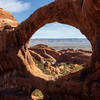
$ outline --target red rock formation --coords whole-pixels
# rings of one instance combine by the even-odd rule
[[[89,60],[92,53],[91,51],[86,51],[78,49],[80,50],[68,49],[67,50],[63,50],[59,51],[61,54],[59,57],[59,58],[56,63],[65,62],[68,64],[84,64],[89,63],[90,60]]]
[[[3,26],[8,26],[6,25],[14,27],[18,26],[19,23],[17,21],[13,16],[11,13],[4,11],[1,7],[0,10],[0,30],[1,30],[5,27]],[[10,28],[8,27],[7,27],[5,28]]]
[[[64,62],[68,64],[85,64],[89,62],[90,57],[92,53],[91,51],[86,51],[79,49],[80,50],[68,49],[58,51],[46,45],[42,44],[38,44],[38,45],[33,46],[30,48],[29,49],[30,52],[34,60],[40,61],[40,62],[44,64],[46,60],[49,60],[50,62],[50,60],[54,62],[56,62],[56,64],[59,63]]]
[[[39,44],[30,48],[29,49],[33,51],[34,51],[42,56],[42,57],[51,59],[51,60],[55,61],[59,58],[60,54],[59,52],[58,52],[54,49],[46,45],[42,44]]]
[[[78,100],[76,99],[82,100],[86,99],[87,100],[99,100],[100,98],[100,93],[99,95],[100,89],[100,73],[100,42],[100,33],[99,29],[100,25],[100,15],[99,11],[100,9],[99,4],[100,6],[100,1],[94,0],[55,0],[55,1],[40,8],[35,12],[26,20],[19,25],[19,26],[14,29],[9,28],[4,30],[0,32],[0,81],[1,79],[0,88],[0,95],[4,96],[9,95],[15,95],[19,96],[18,92],[15,91],[19,88],[22,93],[24,94],[23,90],[29,96],[32,91],[36,88],[42,90],[45,95],[46,99],[47,100],[48,96],[51,100],[57,99],[58,100],[67,100],[65,99],[74,100]],[[89,65],[90,68],[81,71],[67,76],[63,76],[60,78],[54,80],[54,78],[49,77],[45,75],[39,70],[36,68],[34,62],[30,53],[28,49],[28,45],[27,45],[30,38],[39,28],[48,23],[54,22],[56,21],[64,24],[68,24],[74,26],[80,30],[87,38],[90,42],[92,46],[93,53],[91,58],[91,62]],[[6,93],[8,89],[9,93]]]

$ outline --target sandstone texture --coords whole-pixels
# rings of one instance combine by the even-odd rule
[[[42,72],[48,75],[56,76],[60,76],[75,72],[81,70],[84,66],[85,65],[90,61],[90,59],[92,52],[90,51],[86,51],[79,49],[80,50],[68,49],[58,51],[46,45],[42,44],[38,44],[38,45],[33,46],[30,48],[29,49],[29,50],[34,61],[37,67],[42,70]]]
[[[35,89],[39,89],[43,92],[44,96],[44,100],[68,100],[66,99],[73,100],[100,100],[100,29],[100,1],[98,0],[55,0],[55,1],[48,4],[38,9],[29,17],[24,21],[18,25],[16,22],[15,18],[13,18],[11,14],[8,13],[1,9],[0,10],[0,28],[0,61],[0,96],[1,100],[13,100],[11,99],[20,100],[24,95],[24,100],[29,100],[31,99],[30,95]],[[92,55],[90,61],[89,63],[88,61],[87,67],[78,72],[72,73],[68,75],[57,77],[53,77],[43,74],[41,70],[38,69],[33,59],[34,55],[38,53],[44,57],[41,52],[43,52],[44,55],[50,58],[54,57],[55,59],[58,58],[59,53],[56,53],[57,57],[50,54],[48,50],[39,50],[41,51],[33,49],[33,58],[32,55],[32,49],[30,53],[30,50],[28,48],[28,44],[29,40],[34,33],[40,28],[44,25],[48,23],[54,22],[56,21],[63,24],[68,24],[73,26],[79,29],[87,38],[90,42],[92,46]],[[52,55],[50,56],[46,55],[48,54]],[[37,59],[41,59],[41,57]],[[53,50],[50,51],[54,52]],[[36,53],[34,53],[35,50]],[[4,18],[3,20],[1,19]]]
[[[58,52],[54,49],[46,45],[40,44],[29,48],[29,50],[36,52],[38,54],[44,58],[44,59],[47,58],[52,60],[55,61],[58,59],[59,59],[60,53]],[[34,55],[33,54],[33,56],[34,56]]]
[[[56,63],[63,62],[65,62],[69,64],[84,64],[89,63],[90,60],[88,59],[92,59],[90,57],[92,53],[91,51],[87,51],[79,49],[80,50],[68,49],[67,50],[63,50],[59,51],[61,55],[60,54],[59,58]]]
[[[5,28],[9,28],[11,27],[9,26],[14,27],[18,26],[19,23],[18,22],[13,16],[11,13],[4,11],[1,7],[0,9],[0,30],[2,30],[5,26]]]
[[[87,51],[79,49],[73,50],[75,49],[67,49],[58,51],[53,48],[52,48],[47,45],[42,44],[38,44],[38,45],[33,46],[29,48],[29,53],[30,51],[32,58],[33,56],[33,59],[42,62],[40,63],[45,63],[45,61],[49,61],[54,62],[57,64],[57,63],[61,63],[64,62],[68,64],[86,64],[90,61],[92,53],[92,51]]]

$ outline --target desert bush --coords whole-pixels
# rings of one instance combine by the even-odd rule
[[[67,74],[75,72],[80,70],[84,67],[82,65],[74,64],[61,63],[57,65],[55,66],[57,67],[53,66],[49,66],[51,67],[45,66],[43,65],[45,64],[40,63],[42,62],[36,61],[36,64],[39,69],[42,70],[43,73],[49,75],[53,76],[60,75],[67,75]],[[59,67],[64,66],[61,68]],[[59,71],[59,72],[58,73],[58,71]]]
[[[33,96],[35,96],[40,99],[43,99],[43,94],[39,89],[35,89],[32,93]]]

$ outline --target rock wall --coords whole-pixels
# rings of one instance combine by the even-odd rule
[[[100,2],[96,0],[55,0],[55,1],[40,8],[35,12],[27,19],[14,28],[3,25],[0,34],[0,81],[1,79],[0,88],[0,96],[3,97],[11,96],[10,97],[14,98],[15,95],[20,98],[24,95],[24,97],[29,98],[29,97],[33,90],[37,88],[41,90],[44,94],[44,99],[47,100],[67,100],[65,99],[74,100],[83,100],[84,98],[87,100],[99,100],[100,98],[100,93],[99,95],[100,89],[100,52],[99,54],[100,48],[100,29],[99,31],[100,23],[100,17],[99,8]],[[90,42],[91,43],[93,52],[90,63],[89,63],[87,68],[83,70],[73,74],[64,76],[58,78],[52,77],[45,75],[37,68],[36,67],[31,55],[28,49],[28,42],[30,38],[39,28],[48,23],[54,22],[56,21],[64,24],[68,24],[73,26],[79,29],[87,38]],[[12,17],[10,17],[10,20],[12,20]],[[7,24],[9,24],[8,21]]]

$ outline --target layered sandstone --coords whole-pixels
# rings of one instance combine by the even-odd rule
[[[86,51],[79,49],[80,50],[68,49],[58,51],[46,45],[42,44],[38,44],[38,45],[33,46],[30,48],[29,49],[30,52],[32,57],[33,57],[33,59],[35,62],[37,67],[41,69],[43,72],[44,73],[48,75],[59,76],[71,73],[78,71],[82,69],[84,65],[90,61],[90,57],[92,53],[91,51]],[[57,57],[56,59],[54,58]]]
[[[87,51],[79,49],[80,50],[76,49],[78,50],[71,49],[67,49],[58,51],[53,48],[52,48],[47,45],[42,44],[38,44],[38,45],[33,46],[29,48],[29,50],[34,60],[37,60],[41,62],[42,63],[43,63],[47,60],[50,61],[48,60],[55,62],[55,64],[64,62],[68,64],[78,64],[82,65],[80,64],[85,64],[89,62],[90,61],[90,57],[92,53],[91,51]]]
[[[9,26],[14,27],[18,26],[19,23],[18,22],[13,16],[11,13],[4,11],[1,7],[0,10],[0,30],[1,30],[5,27],[3,26],[11,25]],[[8,26],[8,28],[9,28],[9,27]]]
[[[60,53],[58,52],[54,49],[46,45],[40,44],[37,45],[29,48],[29,50],[30,50],[35,52],[44,58],[47,58],[52,60],[55,61],[58,59],[59,59]]]
[[[20,98],[21,96],[25,95],[27,100],[31,94],[33,90],[37,88],[41,90],[43,92],[45,100],[55,100],[53,99],[62,100],[67,100],[65,99],[74,100],[85,100],[83,99],[90,100],[99,100],[100,98],[100,93],[99,95],[100,89],[100,52],[100,29],[99,31],[100,25],[100,15],[99,11],[100,9],[99,4],[100,6],[100,1],[95,0],[55,0],[55,1],[48,4],[40,8],[33,13],[30,17],[20,24],[14,28],[9,28],[7,27],[0,31],[0,81],[1,79],[0,88],[0,96],[3,97],[7,97],[16,96]],[[28,47],[28,43],[30,38],[39,28],[48,23],[54,22],[56,21],[64,24],[68,24],[73,26],[79,29],[87,38],[90,42],[92,46],[92,52],[93,50],[92,56],[87,68],[69,75],[66,75],[58,78],[52,77],[45,75],[36,67],[33,59],[29,51]],[[10,24],[8,20],[7,24]],[[2,27],[6,26],[4,24]]]

